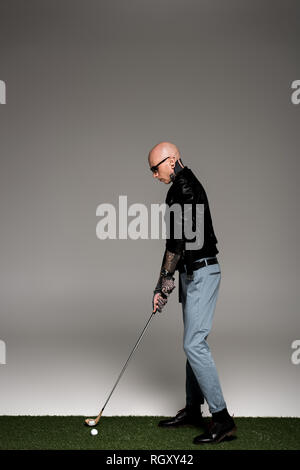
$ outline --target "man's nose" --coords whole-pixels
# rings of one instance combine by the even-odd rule
[[[157,172],[153,172],[153,177],[156,178],[157,178],[158,174]]]

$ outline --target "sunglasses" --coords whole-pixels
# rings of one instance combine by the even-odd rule
[[[151,167],[150,169],[152,173],[156,173],[158,170],[159,165],[160,165],[169,158],[170,158],[169,156],[165,158],[156,165]]]

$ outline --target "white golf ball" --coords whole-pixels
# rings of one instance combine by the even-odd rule
[[[98,434],[98,430],[96,429],[92,429],[90,433],[92,434],[90,435],[96,436]]]

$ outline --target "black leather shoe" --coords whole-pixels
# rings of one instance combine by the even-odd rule
[[[164,427],[169,427],[167,428],[175,427],[184,426],[188,425],[203,426],[203,418],[201,413],[200,410],[192,413],[187,411],[187,408],[183,408],[182,410],[179,410],[175,417],[160,421],[157,426]]]
[[[222,423],[212,422],[210,428],[204,433],[200,435],[195,437],[193,441],[194,444],[198,444],[219,443],[228,436],[232,436],[236,432],[237,428],[235,424],[233,419],[231,417],[227,419]]]

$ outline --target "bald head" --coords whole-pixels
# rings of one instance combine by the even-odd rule
[[[162,159],[170,156],[174,157],[174,161],[177,161],[180,157],[180,153],[178,147],[174,144],[170,142],[160,142],[151,149],[149,153],[148,158],[149,164],[151,164],[151,166],[155,165],[161,161]]]
[[[160,142],[151,149],[148,156],[149,167],[157,166],[157,170],[153,172],[153,177],[166,184],[168,184],[172,181],[172,177],[175,175],[174,171],[175,165],[180,165],[183,169],[183,165],[180,159],[181,157],[178,147],[174,144],[170,142]]]

